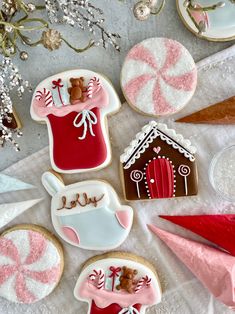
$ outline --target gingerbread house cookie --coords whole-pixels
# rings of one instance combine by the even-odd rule
[[[182,196],[189,196],[197,194],[197,171],[195,157],[196,148],[192,146],[189,140],[184,139],[182,135],[176,133],[173,129],[170,129],[164,124],[151,121],[136,135],[136,137],[125,150],[120,159],[123,177],[124,189],[126,199],[131,200],[139,200],[165,198],[170,198]]]

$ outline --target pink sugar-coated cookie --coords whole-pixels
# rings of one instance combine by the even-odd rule
[[[47,230],[41,227],[33,225],[20,225],[13,228],[9,229],[1,235],[0,240],[0,296],[5,298],[11,302],[28,304],[36,302],[42,299],[51,293],[57,285],[62,275],[64,263],[63,256],[63,251],[61,246],[57,239],[52,236]]]
[[[136,110],[148,115],[159,116],[163,116],[173,114],[182,109],[190,100],[195,92],[197,81],[197,71],[195,63],[192,57],[186,48],[178,42],[170,39],[162,38],[151,38],[143,41],[132,48],[127,55],[123,65],[121,76],[121,86],[125,97],[128,103]]]

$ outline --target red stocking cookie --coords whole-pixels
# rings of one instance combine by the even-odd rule
[[[121,78],[121,84],[123,92],[128,102],[133,108],[146,114],[157,116],[163,116],[173,114],[181,109],[189,102],[195,91],[197,80],[197,71],[196,66],[192,57],[186,48],[178,42],[170,39],[162,38],[150,38],[134,46],[129,52],[126,58],[122,69]]]
[[[64,263],[63,256],[63,251],[61,246],[57,239],[52,236],[46,229],[35,225],[20,225],[7,230],[0,237],[0,296],[1,296],[12,302],[21,303],[33,303],[42,299],[51,293],[57,285],[62,275]]]
[[[132,254],[121,252],[115,252],[93,257],[87,261],[78,279],[74,292],[75,297],[79,300],[88,302],[89,306],[87,314],[144,314],[148,307],[160,303],[161,299],[161,289],[157,274],[152,265],[142,258]]]
[[[31,116],[36,121],[42,121],[47,123],[49,138],[51,165],[55,171],[66,173],[81,172],[92,170],[97,170],[107,166],[111,160],[111,151],[106,121],[107,115],[117,111],[120,106],[120,102],[116,93],[110,82],[102,76],[94,72],[86,70],[74,70],[55,75],[45,80],[38,85],[33,96],[31,107]]]

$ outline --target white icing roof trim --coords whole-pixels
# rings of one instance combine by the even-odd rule
[[[146,150],[156,137],[160,136],[161,140],[165,141],[175,149],[176,149],[191,161],[195,161],[194,153],[195,155],[196,151],[196,147],[192,146],[190,140],[184,138],[181,134],[177,134],[174,129],[168,129],[167,124],[158,123],[154,121],[150,121],[149,123],[142,128],[141,132],[137,133],[135,138],[125,150],[123,154],[120,157],[121,163],[127,163],[124,168],[128,169],[140,156]],[[137,148],[146,137],[146,140],[140,147],[137,151]],[[148,134],[150,138],[147,138]],[[151,135],[149,134],[153,131]]]

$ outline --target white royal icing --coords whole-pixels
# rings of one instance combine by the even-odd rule
[[[167,124],[158,123],[154,121],[150,121],[149,123],[142,128],[141,132],[137,133],[135,138],[125,150],[123,154],[120,157],[121,163],[127,163],[123,168],[128,169],[141,155],[158,136],[161,140],[165,141],[174,148],[176,149],[191,161],[195,160],[194,154],[196,153],[196,147],[192,146],[190,141],[184,138],[181,134],[177,134],[174,129],[168,129]]]

